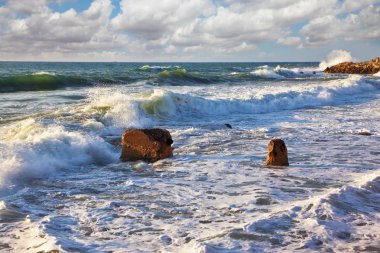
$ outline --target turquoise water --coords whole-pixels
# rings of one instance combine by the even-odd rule
[[[380,80],[378,76],[337,75],[324,74],[318,63],[41,63],[1,62],[0,70],[0,252],[39,252],[57,249],[63,252],[299,252],[321,251],[351,252],[379,250],[380,173],[379,166]],[[120,148],[109,143],[129,128],[160,127],[168,129],[173,137],[174,157],[151,164],[140,162],[120,163]],[[285,168],[269,168],[264,165],[268,141],[272,138],[283,138],[287,144],[290,166]],[[226,128],[225,123],[232,124],[232,129]]]

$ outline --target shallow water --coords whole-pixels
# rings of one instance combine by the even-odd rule
[[[380,172],[379,168],[380,78],[375,76],[326,75],[319,71],[317,63],[246,63],[180,64],[64,63],[1,63],[0,100],[0,252],[37,252],[55,250],[66,252],[203,252],[367,252],[380,250]],[[119,137],[124,130],[134,127],[161,127],[170,130],[174,141],[174,157],[151,164],[141,162],[119,163],[120,150],[106,141]],[[287,144],[290,166],[285,168],[264,167],[267,145],[271,138],[283,138]],[[29,76],[43,76],[46,82],[40,86],[38,79]],[[225,128],[226,123],[232,124],[232,129]]]

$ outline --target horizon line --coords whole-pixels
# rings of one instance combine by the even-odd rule
[[[36,61],[32,60],[0,60],[0,63],[12,62],[17,63],[320,63],[320,61],[55,61],[45,60],[47,61],[42,60]]]

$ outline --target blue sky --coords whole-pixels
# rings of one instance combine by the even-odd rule
[[[119,0],[0,0],[0,60],[65,61],[320,61],[330,52],[337,49],[350,51],[355,58],[365,59],[380,56],[380,1],[372,0],[271,0],[264,1],[254,0]]]

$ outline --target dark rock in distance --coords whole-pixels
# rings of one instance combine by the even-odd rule
[[[232,128],[231,124],[227,123],[226,122],[225,126],[230,129],[232,129]]]
[[[128,130],[123,133],[122,138],[122,148],[121,161],[132,161],[143,160],[149,162],[154,162],[166,158],[173,156],[173,148],[170,146],[173,142],[170,132],[164,129],[155,128],[153,129],[138,129]]]
[[[256,199],[256,204],[259,205],[269,205],[271,204],[271,200],[269,198],[265,198],[261,197]]]
[[[357,135],[367,136],[371,136],[373,134],[369,132],[358,132]]]
[[[333,73],[354,74],[375,74],[380,71],[380,58],[376,57],[369,61],[357,63],[349,62],[343,62],[330,67],[328,67],[323,71],[326,73]]]
[[[287,150],[287,148],[284,141],[280,139],[273,139],[269,142],[268,147],[268,151],[266,161],[266,165],[273,166],[289,166]]]

